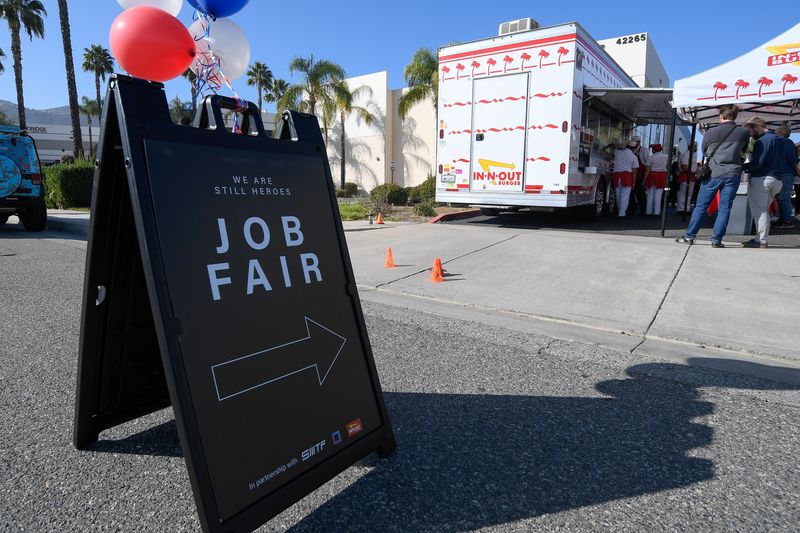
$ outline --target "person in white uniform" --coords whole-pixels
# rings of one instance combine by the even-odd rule
[[[647,160],[647,165],[645,171],[645,185],[647,192],[646,215],[649,217],[658,217],[661,213],[663,193],[667,183],[667,173],[668,155],[663,153],[663,148],[661,144],[652,145],[653,154]]]
[[[696,143],[692,147],[683,153],[680,158],[680,162],[679,187],[677,201],[677,212],[681,213],[689,210],[689,206],[693,195],[696,180],[697,160],[697,146]],[[692,160],[690,166],[690,155]]]
[[[616,149],[614,153],[614,158],[612,180],[615,186],[618,214],[619,217],[625,217],[628,207],[632,188],[634,184],[634,173],[639,167],[639,161],[630,148],[636,145],[632,141],[627,144],[621,142],[616,144]]]

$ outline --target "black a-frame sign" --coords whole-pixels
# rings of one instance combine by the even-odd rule
[[[276,137],[268,136],[252,103],[243,115],[243,134],[232,134],[224,126],[222,108],[237,108],[237,101],[214,96],[206,99],[192,127],[172,123],[162,85],[118,75],[112,78],[103,112],[98,167],[95,175],[82,315],[74,439],[76,448],[89,448],[102,430],[172,405],[202,525],[205,531],[248,531],[254,529],[371,452],[391,454],[395,444],[362,315],[321,133],[315,116],[284,112]]]

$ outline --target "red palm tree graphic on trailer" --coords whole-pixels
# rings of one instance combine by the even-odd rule
[[[718,98],[718,93],[719,91],[723,91],[723,92],[727,89],[727,85],[719,81],[718,81],[713,84],[713,88],[715,89],[714,96],[714,98],[715,102]]]
[[[736,89],[735,98],[739,100],[739,94],[741,89],[745,89],[749,87],[750,83],[744,80],[740,79],[735,82]]]
[[[456,65],[457,75],[456,73],[456,78],[457,80],[460,79],[460,75],[461,73],[465,68],[465,66],[464,65],[459,63],[459,64]]]
[[[774,81],[766,77],[761,77],[758,81],[759,86],[758,95],[760,98],[762,95],[762,91],[764,87],[768,87],[772,85]]]
[[[561,66],[562,60],[562,58],[566,56],[569,52],[570,51],[563,46],[558,48],[557,52],[558,56],[558,65]]]
[[[493,58],[489,58],[487,61],[487,75],[491,73],[491,69],[497,62]]]
[[[525,62],[530,61],[533,57],[526,53],[522,53],[520,57],[521,61],[521,70],[524,70]]]
[[[472,69],[472,72],[471,74],[474,78],[476,68],[478,68],[482,65],[477,61],[472,61],[471,65]]]
[[[798,77],[792,75],[792,74],[786,73],[781,79],[782,82],[783,80],[782,95],[786,95],[786,89],[787,85],[790,85],[795,83],[798,81]]]
[[[513,58],[511,56],[507,55],[503,58],[504,64],[504,73],[506,73],[509,65],[513,62]]]
[[[442,82],[443,82],[447,79],[446,76],[450,71],[452,69],[448,68],[450,67],[444,66],[442,68],[443,75],[442,78]]]
[[[539,68],[542,68],[542,60],[550,56],[550,54],[546,50],[542,50],[538,53],[539,59]]]

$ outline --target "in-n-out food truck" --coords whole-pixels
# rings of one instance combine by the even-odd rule
[[[614,197],[611,190],[612,142],[628,138],[634,125],[633,121],[590,94],[589,88],[617,91],[637,86],[625,72],[578,23],[570,23],[444,47],[439,52],[439,85],[436,198],[440,202],[476,205],[487,213],[527,207],[564,207],[587,206],[587,212],[599,216],[613,209]]]

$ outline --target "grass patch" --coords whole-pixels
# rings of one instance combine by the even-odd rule
[[[368,214],[366,207],[361,203],[339,203],[339,209],[342,220],[346,221],[361,220],[365,219]]]

